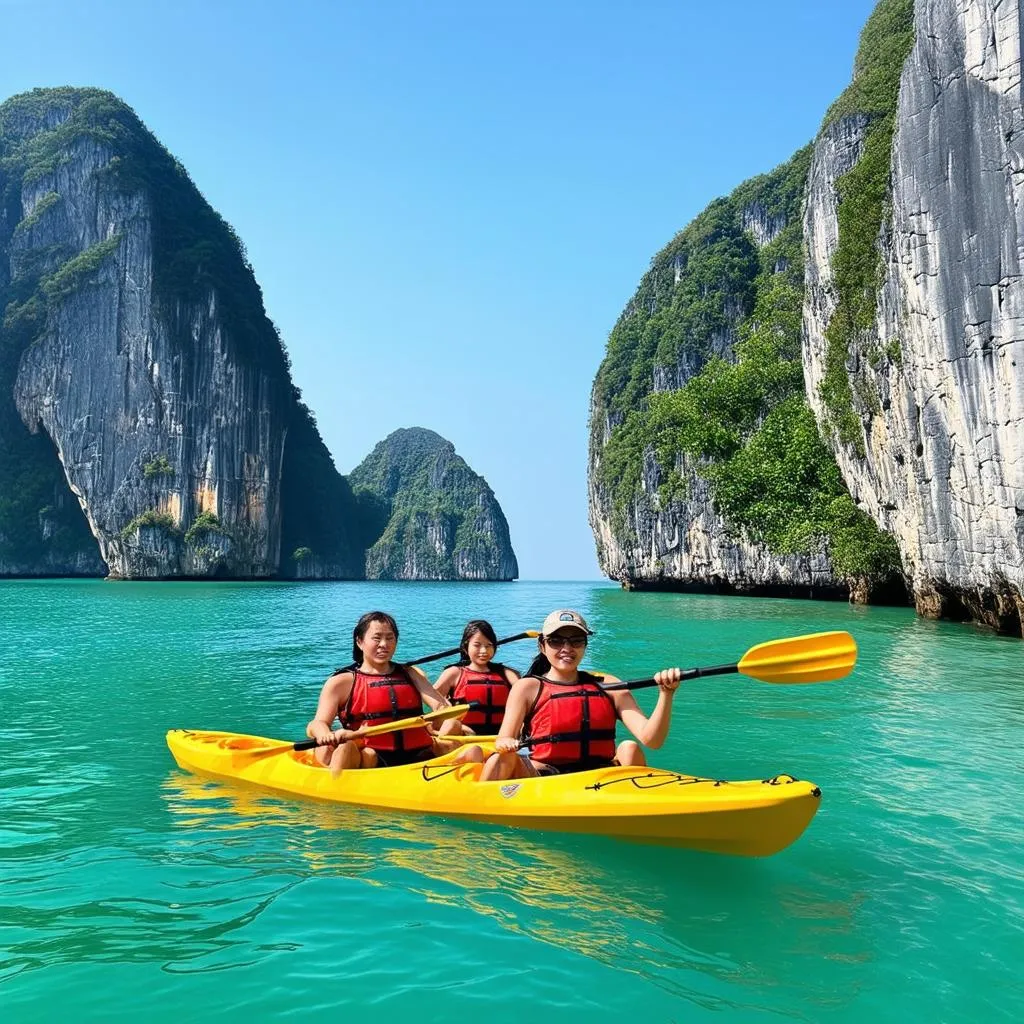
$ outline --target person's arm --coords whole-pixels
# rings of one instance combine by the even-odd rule
[[[518,750],[522,728],[527,714],[536,699],[539,681],[531,676],[516,682],[510,691],[502,722],[495,745],[495,751],[502,753],[509,753]]]
[[[450,666],[442,672],[434,686],[434,689],[447,700],[450,700],[450,694],[459,677],[460,669],[456,666]]]
[[[410,679],[420,693],[425,703],[433,710],[438,710],[442,708],[451,706],[449,701],[436,690],[423,671],[416,666],[405,666],[407,672]]]
[[[679,668],[663,669],[654,676],[659,688],[658,701],[649,719],[643,714],[630,691],[612,691],[612,696],[621,720],[626,727],[642,745],[654,749],[661,748],[666,738],[670,727],[673,698],[681,680],[681,674]],[[618,681],[608,675],[604,680],[608,683]]]
[[[515,670],[507,666],[504,666],[504,671],[507,681],[512,685],[519,681],[521,677]]]
[[[327,679],[322,688],[314,718],[306,726],[306,735],[321,744],[331,743],[339,739],[332,727],[339,710],[348,698],[354,678],[352,672],[341,672],[333,675]]]

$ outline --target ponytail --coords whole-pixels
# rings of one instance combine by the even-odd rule
[[[538,653],[533,660],[524,675],[534,677],[542,677],[552,668],[547,657],[542,653]]]

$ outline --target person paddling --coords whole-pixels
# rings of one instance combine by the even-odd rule
[[[324,745],[316,749],[316,757],[336,774],[345,769],[400,766],[428,759],[445,748],[435,748],[433,736],[422,726],[370,737],[363,739],[359,728],[420,716],[424,702],[433,710],[448,706],[448,701],[436,691],[422,671],[414,666],[406,666],[392,662],[400,632],[393,617],[382,611],[371,611],[361,616],[353,631],[353,666],[335,671],[326,681],[322,689],[314,718],[307,726],[306,735]],[[332,729],[335,718],[341,723],[341,729]]]
[[[513,669],[492,661],[497,649],[497,638],[494,630],[487,620],[475,619],[466,623],[460,644],[460,657],[457,663],[446,668],[435,683],[435,689],[453,704],[471,704],[473,708],[460,719],[444,722],[439,731],[439,735],[458,734],[494,735],[499,731],[511,686],[521,678]]]
[[[578,670],[592,632],[580,613],[562,608],[546,616],[538,640],[539,653],[522,679],[511,688],[494,754],[485,763],[480,782],[582,771],[614,765],[642,766],[647,763],[639,744],[656,749],[663,745],[669,729],[673,696],[682,678],[679,668],[664,669],[653,676],[659,687],[658,702],[650,717],[645,716],[628,690],[605,692],[598,681],[618,682],[613,676],[597,676]],[[619,719],[639,742],[627,741],[615,746],[615,732]],[[529,756],[519,754],[520,736],[532,738]]]

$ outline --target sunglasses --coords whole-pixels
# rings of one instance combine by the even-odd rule
[[[545,637],[544,641],[546,645],[556,650],[566,646],[568,646],[576,650],[583,649],[587,643],[587,639],[584,635],[577,637]]]

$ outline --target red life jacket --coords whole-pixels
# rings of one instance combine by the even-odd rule
[[[612,697],[602,689],[591,675],[581,672],[576,683],[559,683],[540,677],[537,697],[525,720],[525,732],[533,738],[531,758],[552,765],[576,763],[597,760],[611,761],[615,755],[615,734],[618,715]]]
[[[354,678],[349,697],[344,707],[339,710],[339,719],[345,729],[357,729],[364,725],[370,726],[419,716],[423,710],[421,695],[402,666],[394,665],[390,674],[382,675],[364,673],[358,669],[353,669]],[[366,738],[366,745],[381,752],[422,750],[432,746],[432,738],[424,726]]]
[[[511,685],[500,665],[492,665],[488,672],[480,672],[469,666],[460,666],[460,675],[451,692],[451,703],[458,704],[473,702],[477,705],[460,720],[478,732],[496,733],[501,724]]]

